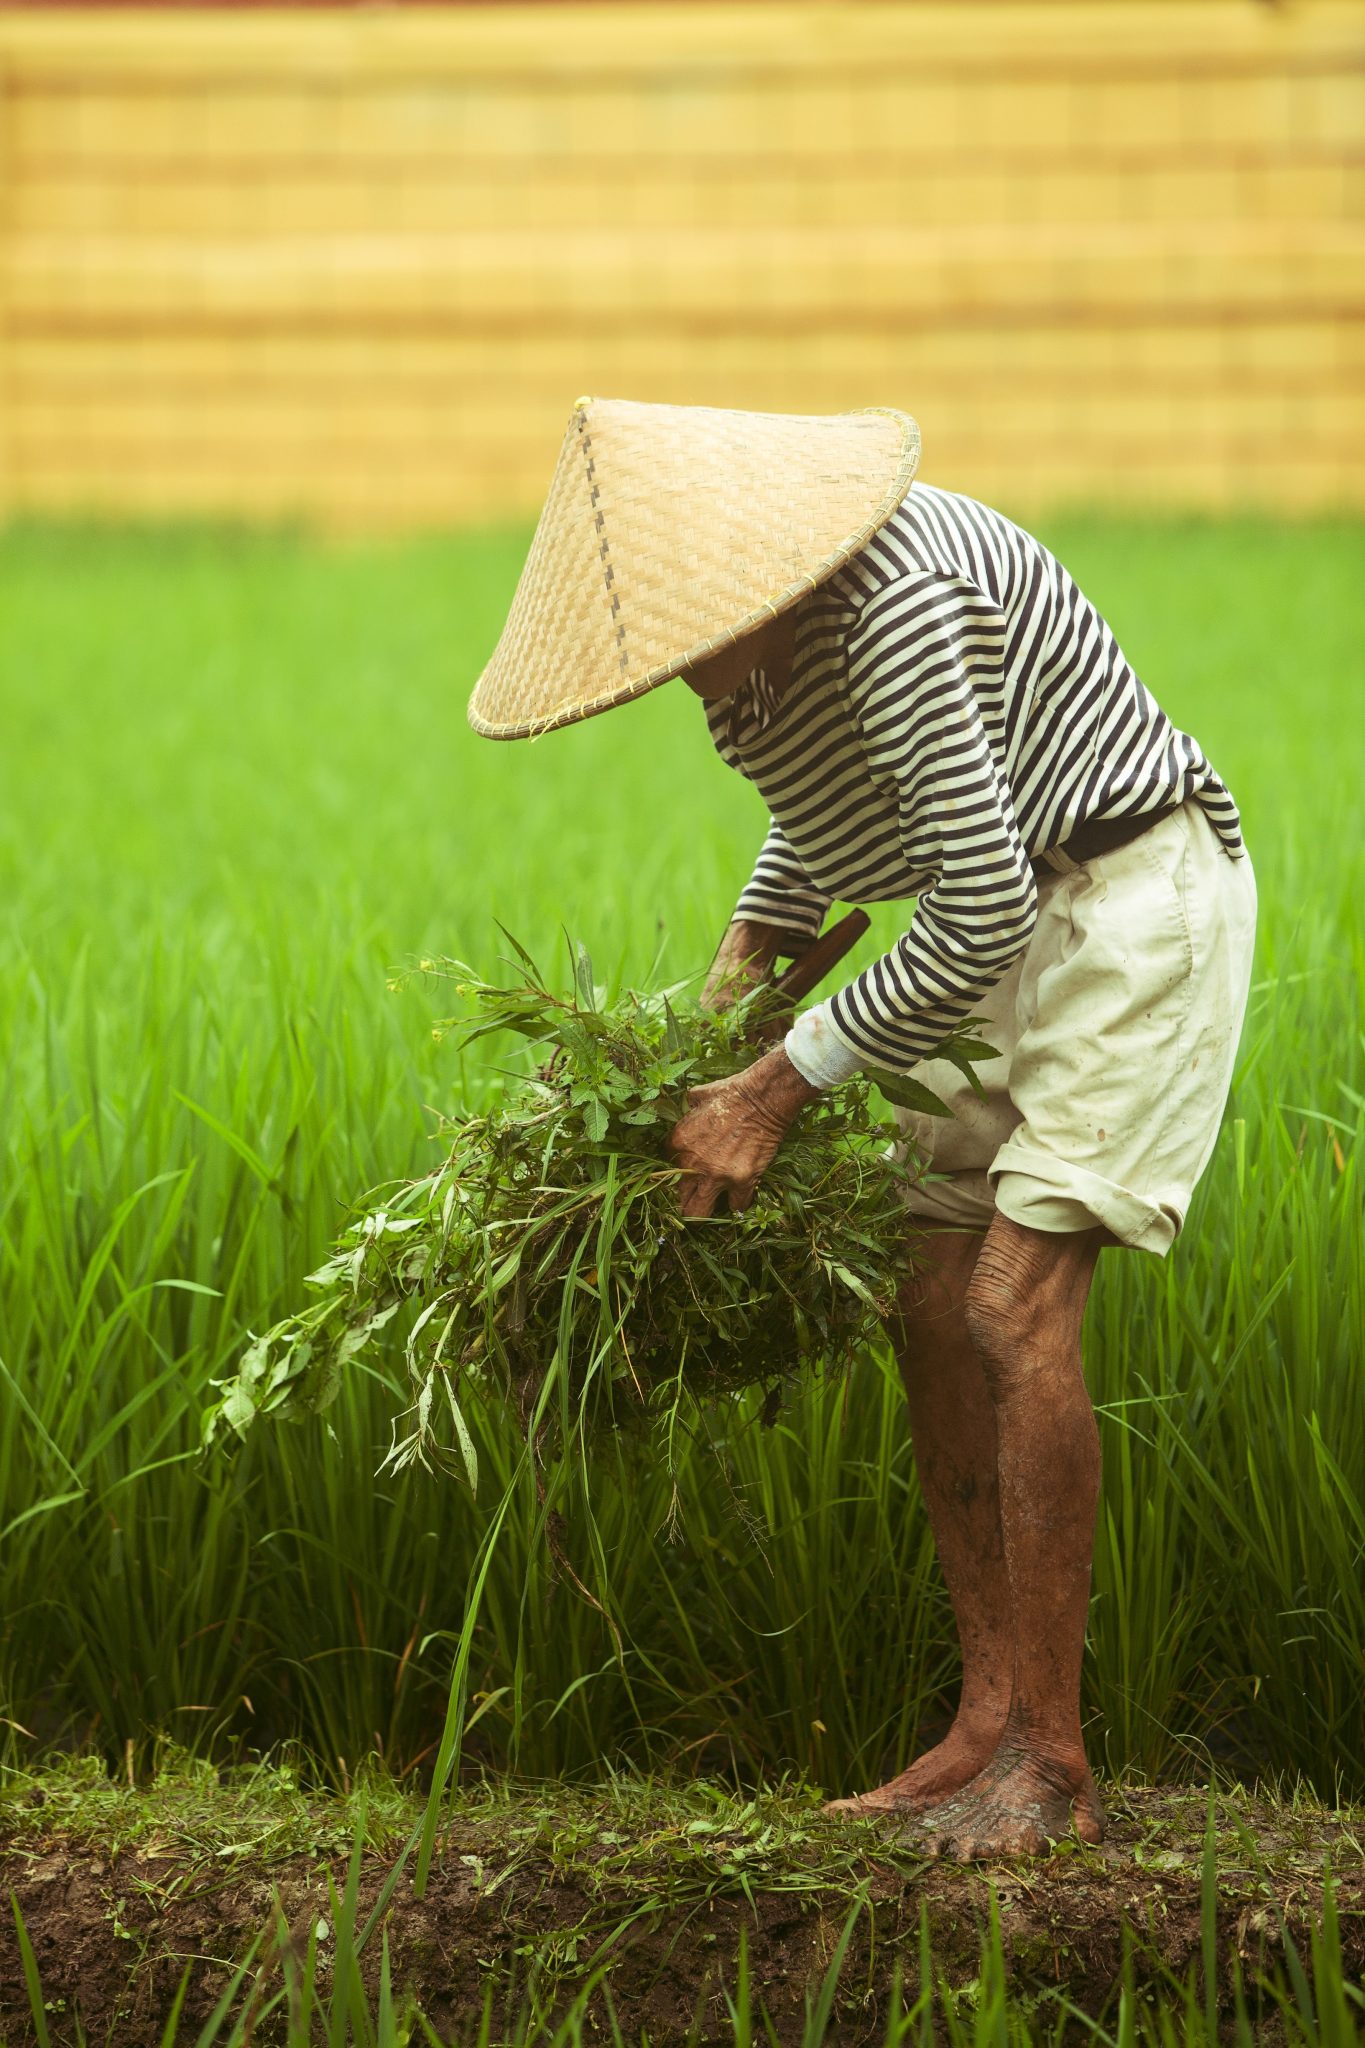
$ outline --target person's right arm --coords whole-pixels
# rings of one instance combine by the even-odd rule
[[[725,990],[771,978],[778,957],[799,953],[817,937],[832,899],[815,887],[775,822],[773,822],[715,957],[701,998],[704,1006],[722,1006],[729,999]]]

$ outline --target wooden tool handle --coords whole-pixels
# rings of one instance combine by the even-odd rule
[[[848,913],[800,954],[773,984],[774,992],[792,1004],[808,994],[861,939],[870,928],[870,919],[864,911],[856,909]]]

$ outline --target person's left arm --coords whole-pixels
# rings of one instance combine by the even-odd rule
[[[907,865],[930,875],[908,930],[892,949],[838,993],[803,1016],[779,1046],[742,1073],[694,1092],[673,1137],[674,1154],[687,1169],[680,1194],[685,1214],[707,1214],[722,1190],[742,1208],[801,1105],[870,1063],[904,1071],[925,1055],[1005,972],[1026,946],[1037,916],[1036,886],[1014,817],[1012,800],[998,773],[972,684],[972,650],[999,628],[998,615],[975,589],[928,575],[893,587],[868,606],[848,642],[848,685],[873,779],[896,796]]]
[[[899,583],[870,604],[849,641],[848,686],[873,779],[895,796],[907,866],[929,876],[906,932],[880,960],[797,1022],[785,1045],[805,1077],[820,1087],[835,1085],[866,1064],[904,1073],[933,1049],[1007,971],[1025,948],[1037,919],[1037,895],[1033,872],[1017,827],[1011,794],[999,772],[972,681],[975,651],[993,642],[1003,623],[991,603],[974,586],[928,574]]]

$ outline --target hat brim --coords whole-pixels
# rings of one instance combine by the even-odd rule
[[[912,485],[921,449],[918,427],[909,414],[880,406],[837,415],[775,415],[647,405],[621,400],[581,400],[570,420],[556,470],[500,639],[469,700],[469,723],[481,736],[503,740],[530,738],[594,716],[649,692],[777,617],[847,563],[890,518]]]

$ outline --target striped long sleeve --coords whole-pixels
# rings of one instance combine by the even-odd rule
[[[802,939],[814,940],[833,898],[819,889],[812,881],[788,843],[779,825],[773,821],[758,857],[755,868],[736,905],[734,916],[769,923]]]
[[[914,1065],[1005,974],[1026,948],[1037,917],[1032,858],[1067,841],[1090,821],[1129,820],[1195,799],[1233,860],[1244,853],[1236,804],[1195,740],[1172,723],[1130,665],[1106,621],[1043,543],[986,506],[936,487],[917,485],[873,540],[799,603],[789,685],[774,690],[758,669],[736,695],[707,705],[708,722],[719,756],[759,788],[775,823],[741,907],[811,933],[827,903],[916,899],[908,930],[881,959],[798,1022],[787,1048],[809,1079],[828,1086],[867,1062],[903,1070]]]
[[[902,584],[867,606],[848,646],[848,691],[873,780],[894,795],[906,864],[933,877],[920,894],[909,928],[895,946],[824,1005],[835,1034],[860,1060],[904,1070],[921,1058],[1009,968],[1026,947],[1038,911],[1033,873],[981,717],[969,668],[974,655],[1004,636],[1004,621],[980,592],[930,574]]]

